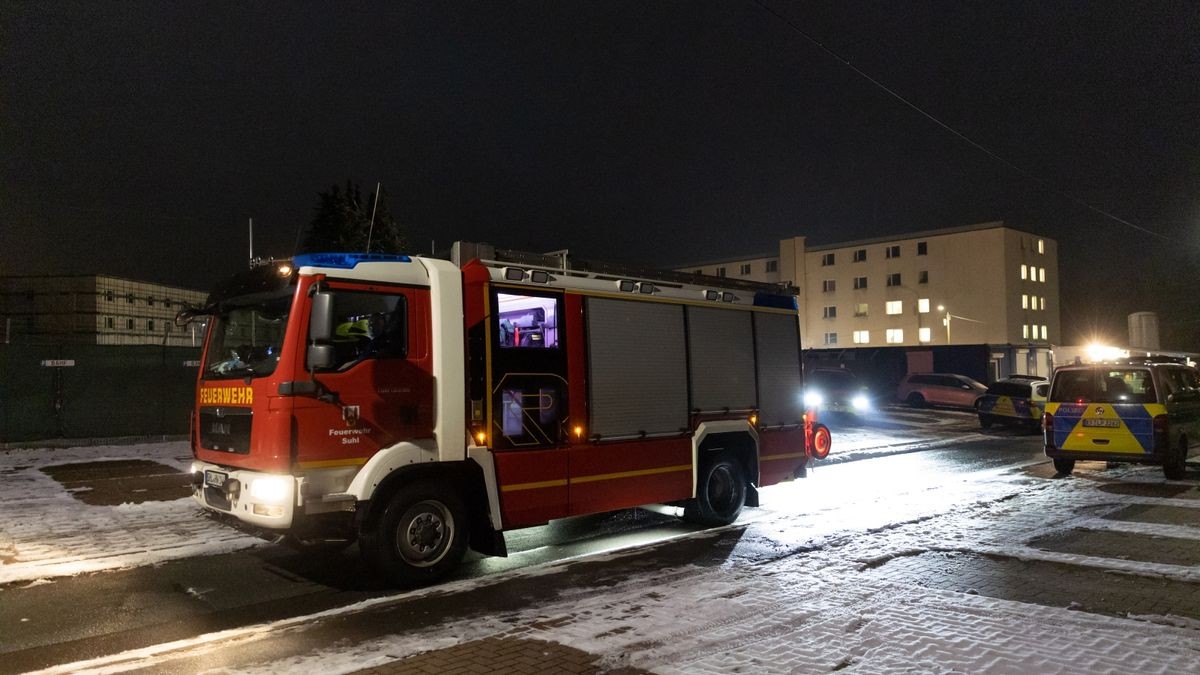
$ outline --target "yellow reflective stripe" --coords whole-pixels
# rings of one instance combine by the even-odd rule
[[[366,464],[367,458],[364,457],[360,458],[355,458],[332,460],[326,460],[302,462],[298,462],[298,466],[303,469],[316,468],[326,468],[346,466],[360,466]]]
[[[568,481],[564,479],[555,480],[506,485],[501,488],[501,492],[507,492],[556,487],[564,487],[568,485]]]
[[[501,488],[501,492],[506,492],[567,486],[569,484],[584,483],[602,481],[686,471],[691,471],[693,467],[689,464],[640,470],[576,477],[569,480],[563,479],[507,485]]]
[[[692,464],[680,465],[650,469],[630,471],[616,473],[585,476],[571,479],[570,483],[582,483],[616,479],[685,471],[692,471]]]

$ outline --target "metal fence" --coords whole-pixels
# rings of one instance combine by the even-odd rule
[[[13,345],[0,345],[0,444],[52,439],[83,439],[187,434],[200,350],[180,347],[77,344]]]

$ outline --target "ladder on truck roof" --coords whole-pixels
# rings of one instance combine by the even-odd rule
[[[789,283],[776,283],[758,282],[692,273],[657,269],[641,266],[582,260],[569,255],[566,250],[547,253],[537,253],[497,248],[487,244],[455,241],[451,256],[455,265],[461,266],[475,259],[492,268],[507,268],[518,266],[527,271],[539,270],[554,275],[621,283],[628,282],[637,285],[648,282],[662,288],[706,292],[739,291],[753,293],[757,301],[753,304],[792,308],[799,289]],[[763,301],[774,297],[778,302]],[[721,299],[708,295],[709,300]],[[621,288],[633,292],[636,288]]]

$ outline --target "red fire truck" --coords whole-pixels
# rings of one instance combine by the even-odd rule
[[[459,562],[468,546],[485,554],[506,555],[503,532],[566,517],[657,503],[682,505],[684,518],[709,525],[733,522],[744,505],[758,506],[757,488],[805,474],[807,459],[828,453],[830,433],[802,410],[798,313],[794,292],[777,285],[582,264],[569,260],[457,243],[456,252],[477,251],[468,262],[373,254],[314,254],[257,266],[217,286],[203,309],[181,313],[180,322],[205,315],[209,323],[191,428],[194,498],[201,506],[239,526],[285,535],[297,544],[317,546],[358,541],[369,566],[403,586],[440,579]]]

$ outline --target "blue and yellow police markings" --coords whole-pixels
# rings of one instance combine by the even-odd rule
[[[1059,403],[1048,403],[1046,411],[1054,416],[1053,429],[1055,446],[1061,450],[1087,452],[1104,452],[1116,454],[1144,454],[1152,452],[1154,443],[1153,420],[1156,415],[1166,414],[1165,406],[1161,404]]]
[[[978,411],[982,414],[996,416],[1016,418],[1022,420],[1035,420],[1041,417],[1042,411],[1040,407],[1032,404],[1029,398],[995,395],[985,395],[980,399]]]

